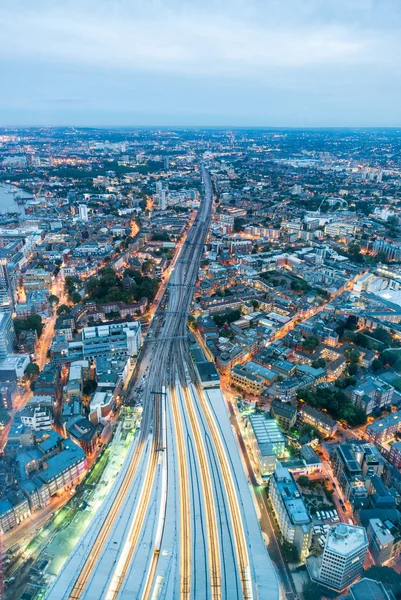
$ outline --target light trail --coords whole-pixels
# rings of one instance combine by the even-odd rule
[[[212,436],[224,481],[231,517],[231,521],[233,529],[237,555],[240,576],[244,600],[252,600],[254,596],[252,586],[252,582],[250,574],[250,564],[241,511],[233,481],[234,480],[223,444],[213,415],[208,402],[201,387],[198,384],[194,389],[199,400],[206,418],[210,432]]]
[[[188,389],[185,384],[178,389],[183,391],[181,397],[187,409],[193,435],[199,463],[204,497],[204,504],[206,515],[208,542],[209,565],[212,599],[217,600],[221,599],[221,576],[220,549],[214,496],[212,486],[212,480],[204,442],[196,414]]]
[[[190,597],[191,587],[191,536],[190,507],[187,460],[186,459],[185,444],[182,421],[175,387],[173,387],[170,394],[176,439],[179,477],[180,497],[180,599],[186,600]]]

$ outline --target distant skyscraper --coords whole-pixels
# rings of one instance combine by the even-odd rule
[[[165,210],[167,207],[167,194],[166,190],[163,189],[161,192],[160,197],[160,206],[161,210]]]
[[[80,204],[79,207],[79,218],[84,222],[88,222],[88,210],[87,205],[83,204]]]
[[[161,181],[157,181],[156,184],[156,192],[159,196],[160,195],[163,188],[163,182]]]
[[[168,170],[169,168],[169,156],[166,156],[164,159],[164,166],[165,170]]]
[[[8,311],[13,312],[14,310],[14,295],[8,271],[7,262],[5,259],[0,259],[0,312]]]

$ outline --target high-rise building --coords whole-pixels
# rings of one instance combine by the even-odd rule
[[[160,197],[160,206],[161,210],[165,210],[167,207],[167,193],[165,189],[164,188],[161,192]]]
[[[10,311],[6,311],[4,312],[0,312],[0,360],[6,358],[9,354],[13,353],[16,343],[16,337],[14,328],[12,320],[12,316]]]
[[[319,557],[310,557],[307,562],[308,569],[313,579],[319,583],[333,590],[340,592],[346,588],[361,575],[368,548],[368,540],[366,531],[364,527],[349,525],[344,523],[340,523],[329,530],[324,548],[323,555]]]
[[[88,210],[87,205],[83,204],[80,204],[79,207],[79,218],[84,222],[88,222]]]
[[[0,259],[0,312],[8,311],[13,312],[14,310],[14,294],[11,283],[8,270],[7,263],[6,259]]]

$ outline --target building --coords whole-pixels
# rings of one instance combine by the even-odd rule
[[[283,456],[285,451],[285,439],[278,426],[275,420],[260,414],[251,414],[248,419],[245,428],[245,435],[250,444],[254,458],[259,466],[261,474],[267,474],[273,472],[276,465],[277,457]]]
[[[394,537],[386,525],[379,518],[375,518],[369,520],[369,525],[367,529],[367,534],[369,542],[369,549],[376,565],[382,566],[387,564],[392,558],[394,542]]]
[[[349,589],[349,594],[348,598],[351,600],[393,600],[394,598],[393,594],[389,594],[382,583],[365,577],[351,585]]]
[[[235,365],[231,370],[230,373],[231,384],[243,391],[250,394],[255,395],[259,395],[263,392],[264,386],[264,380],[260,377],[251,373],[239,365]]]
[[[301,559],[305,559],[308,554],[311,541],[312,531],[312,524],[310,516],[292,474],[279,463],[275,471],[269,481],[269,497],[278,522],[279,527],[284,539],[295,546]]]
[[[366,415],[370,415],[372,412],[377,411],[385,407],[390,406],[393,397],[394,389],[393,387],[377,378],[368,377],[365,381],[356,386],[350,388],[346,391],[351,400],[356,406],[364,411]]]
[[[47,407],[39,405],[28,405],[21,410],[20,413],[21,422],[25,425],[29,427],[34,431],[49,430],[52,428],[52,411]]]
[[[366,433],[370,441],[378,444],[382,444],[393,438],[401,429],[401,412],[399,412],[390,414],[384,418],[376,421],[368,425],[366,429]]]
[[[389,460],[393,466],[397,468],[401,468],[401,441],[397,441],[399,442],[394,442],[391,446],[390,451]]]
[[[297,416],[297,409],[292,404],[279,401],[280,400],[273,400],[271,403],[270,412],[271,416],[275,418],[279,425],[282,430],[287,431],[292,428],[295,424]]]
[[[68,420],[64,425],[64,429],[70,438],[83,449],[86,455],[91,455],[95,450],[98,439],[99,429],[97,425],[95,425],[85,417],[80,415],[77,415]]]
[[[6,358],[10,354],[12,354],[16,345],[16,337],[12,320],[11,312],[7,311],[3,312],[0,312],[0,360]]]
[[[14,300],[14,292],[11,283],[6,259],[2,258],[0,260],[0,312],[8,311],[12,313],[14,310],[15,305]]]
[[[88,217],[88,210],[87,205],[83,204],[80,204],[79,207],[79,216],[80,220],[84,222],[88,222],[89,218]]]
[[[335,433],[338,427],[337,422],[326,414],[321,412],[314,408],[304,404],[301,409],[299,414],[302,421],[306,423],[310,424],[317,428],[321,433],[327,437],[332,437]]]
[[[313,579],[323,585],[338,592],[342,591],[346,588],[361,575],[368,548],[368,540],[365,528],[356,526],[340,523],[329,530],[324,548],[323,555],[319,557],[313,557],[313,560],[307,562],[308,569]]]
[[[104,392],[100,391],[94,394],[90,402],[89,420],[95,425],[99,423],[110,414],[113,406],[113,396],[112,392],[108,391]]]
[[[137,355],[141,344],[141,326],[140,322],[135,321],[88,327],[83,328],[81,334],[81,340],[73,340],[68,343],[68,354],[70,358],[79,359],[83,358],[92,360],[100,356],[133,356]]]
[[[0,361],[0,381],[16,381],[24,376],[26,368],[30,362],[30,357],[26,354],[12,354]]]

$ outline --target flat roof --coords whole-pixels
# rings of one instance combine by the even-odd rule
[[[355,552],[368,546],[368,540],[365,528],[360,526],[348,525],[344,523],[339,523],[339,524],[331,528],[328,532],[325,549],[339,555],[347,557]]]

